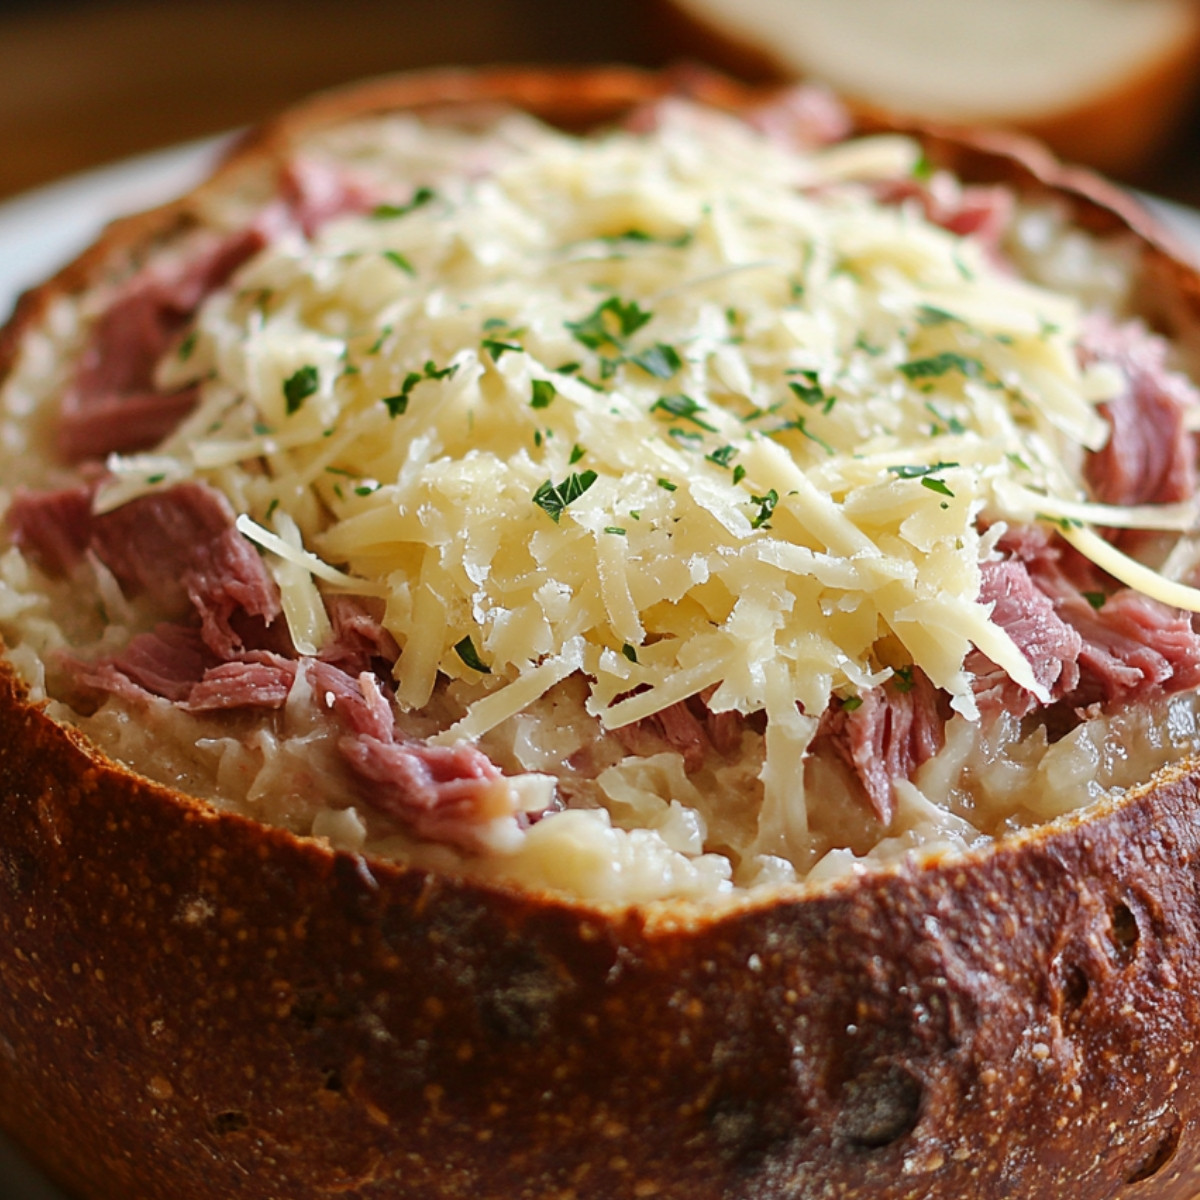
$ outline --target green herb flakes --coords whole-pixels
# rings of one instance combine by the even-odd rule
[[[547,380],[537,379],[532,382],[532,393],[530,404],[535,409],[546,409],[558,394],[554,384]]]
[[[779,498],[777,491],[772,488],[764,496],[752,495],[750,501],[759,506],[759,510],[751,521],[751,528],[756,529],[766,527],[777,505]]]
[[[533,502],[545,511],[557,524],[564,510],[587,491],[596,482],[597,476],[595,471],[590,470],[580,473],[573,473],[556,486],[548,479],[538,488],[533,497]]]
[[[672,378],[682,367],[682,361],[675,348],[663,343],[656,343],[655,345],[629,358],[630,361],[658,379],[665,380]]]
[[[286,411],[288,415],[293,415],[301,408],[307,398],[314,394],[319,389],[319,377],[317,368],[313,365],[308,364],[301,367],[285,380],[282,388],[285,399]]]
[[[716,428],[696,415],[704,411],[704,407],[687,394],[677,393],[672,395],[660,397],[651,407],[651,412],[662,411],[676,418],[687,420],[709,432],[716,432]]]
[[[402,204],[380,204],[374,208],[371,215],[376,219],[394,219],[403,217],[425,206],[435,199],[436,193],[430,188],[426,186],[420,186],[414,192],[409,202]]]
[[[382,253],[384,258],[402,271],[410,276],[415,276],[416,271],[409,259],[400,252],[393,250],[387,250]]]
[[[427,361],[421,372],[409,372],[403,382],[399,393],[383,398],[383,402],[387,408],[390,416],[394,418],[406,412],[411,393],[418,384],[426,380],[441,380],[452,377],[457,370],[457,363],[440,369],[431,361]]]
[[[483,349],[487,351],[494,362],[498,362],[505,352],[523,352],[524,348],[520,343],[495,338],[485,338],[482,343]]]
[[[898,370],[911,381],[940,377],[952,371],[957,371],[970,378],[976,378],[983,374],[983,365],[979,360],[954,352],[948,351],[929,357],[912,360],[899,364]]]
[[[653,314],[644,310],[634,301],[625,302],[614,295],[602,302],[587,316],[580,321],[564,323],[575,339],[589,349],[598,350],[608,347],[623,351],[626,339],[652,319]]]
[[[455,644],[454,649],[464,664],[474,670],[484,674],[491,674],[491,668],[482,662],[470,636],[468,635]]]
[[[912,464],[889,466],[886,471],[902,479],[910,479],[926,477],[944,469],[959,467],[959,463],[955,461],[940,461],[933,464]]]

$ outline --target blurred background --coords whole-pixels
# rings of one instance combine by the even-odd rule
[[[1067,153],[1173,199],[1200,204],[1200,130],[1196,85],[1200,80],[1200,0],[794,0],[607,0],[601,5],[557,0],[0,0],[0,199],[79,170],[252,122],[313,90],[388,70],[452,63],[623,61],[646,65],[699,56],[748,74],[823,74],[860,99],[973,120],[1021,124],[1050,139]]]

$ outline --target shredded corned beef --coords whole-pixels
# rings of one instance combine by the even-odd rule
[[[1025,563],[1016,557],[1002,561],[981,563],[982,583],[980,601],[993,605],[991,620],[1004,629],[1029,661],[1038,682],[1056,699],[1073,690],[1079,682],[1078,662],[1082,644],[1081,634],[1058,615],[1052,600],[1032,579]],[[1039,705],[1033,693],[1021,687],[978,650],[968,656],[965,667],[974,677],[974,691],[982,714],[989,715],[1003,710],[1023,718]]]
[[[1084,474],[1096,500],[1120,506],[1189,500],[1197,491],[1196,440],[1187,427],[1187,418],[1200,404],[1200,395],[1189,381],[1166,367],[1166,344],[1136,323],[1117,325],[1103,315],[1092,315],[1085,320],[1079,354],[1084,363],[1101,362],[1118,367],[1126,382],[1119,394],[1099,407],[1113,430],[1104,448],[1087,456]],[[1138,531],[1114,532],[1117,542],[1127,547],[1138,539]]]
[[[342,168],[311,158],[297,158],[285,165],[280,177],[279,184],[283,205],[283,222],[298,225],[306,237],[311,237],[323,224],[339,216],[368,211],[379,199],[375,190]]]
[[[616,730],[615,735],[628,753],[642,757],[669,750],[680,753],[689,772],[700,768],[711,749],[721,756],[728,755],[738,748],[747,719],[738,712],[712,713],[706,704],[716,687],[670,706],[651,716]]]
[[[929,221],[959,236],[974,236],[986,247],[994,260],[1001,261],[1000,241],[1011,221],[1013,209],[1013,197],[1008,190],[1000,186],[962,185],[948,175],[937,173],[927,180],[914,179],[886,181],[875,186],[874,193],[880,203],[894,205],[909,203],[918,205]]]
[[[206,296],[226,282],[239,267],[287,228],[298,228],[308,237],[333,217],[367,210],[375,200],[371,189],[344,170],[308,158],[285,164],[279,182],[281,200],[261,212],[245,229],[225,236],[207,231],[193,236],[178,257],[166,256],[135,274],[120,290],[92,327],[77,370],[63,398],[57,435],[60,453],[70,462],[148,449],[170,434],[196,405],[199,389],[193,385],[164,394],[155,385],[155,368]]]
[[[1009,633],[1055,701],[1079,719],[1092,704],[1140,703],[1151,697],[1178,693],[1200,685],[1200,642],[1189,616],[1129,588],[1120,588],[1069,546],[1040,528],[1032,527],[1004,534],[997,549],[1007,557],[1001,562],[983,564],[985,598],[997,600],[992,619]],[[999,706],[1021,717],[1033,711],[1037,704],[1030,693],[997,679],[997,672],[978,651],[967,662],[977,679],[977,692],[983,711]]]
[[[88,551],[110,570],[128,594],[147,594],[166,616],[179,616],[190,607],[200,619],[204,644],[222,659],[243,648],[243,635],[234,625],[235,616],[250,615],[270,624],[281,612],[278,590],[256,549],[235,529],[235,513],[224,495],[206,484],[189,482],[136,498],[108,513],[92,513],[93,489],[85,486],[60,492],[18,494],[6,516],[15,542],[49,572],[63,575]]]
[[[246,708],[278,709],[283,707],[295,682],[298,668],[298,662],[264,651],[252,651],[233,661],[210,667],[190,689],[184,707],[193,712],[207,712]]]
[[[366,671],[378,670],[381,666],[389,670],[399,657],[400,649],[394,638],[382,625],[382,601],[343,595],[326,596],[325,602],[332,628],[332,637],[319,653],[319,658],[355,677]]]
[[[915,769],[942,749],[948,711],[942,695],[918,668],[910,673],[861,693],[857,707],[836,701],[823,715],[813,745],[814,753],[830,752],[848,767],[870,807],[883,825],[889,824],[895,812],[894,780],[910,778]]]
[[[150,631],[136,635],[118,654],[89,661],[70,657],[63,660],[76,687],[100,693],[110,693],[128,700],[139,701],[148,693],[186,706],[198,680],[217,663],[216,657],[204,644],[198,628],[163,622]]]
[[[154,385],[155,366],[206,295],[222,284],[243,263],[266,244],[265,234],[253,227],[231,236],[205,234],[182,258],[144,269],[130,280],[94,324],[75,376],[63,399],[58,430],[59,451],[71,462],[146,449],[161,441],[195,405],[198,393],[193,386],[164,395]]]

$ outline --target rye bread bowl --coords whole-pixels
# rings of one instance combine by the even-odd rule
[[[1051,820],[1030,820],[966,846],[922,846],[821,879],[732,888],[711,901],[668,894],[634,902],[586,897],[426,860],[404,861],[276,827],[140,775],[106,756],[6,661],[0,703],[0,1124],[62,1185],[82,1197],[593,1197],[1192,1197],[1200,1185],[1197,925],[1198,776],[1186,759]],[[717,110],[745,114],[778,98],[713,77],[608,71],[442,73],[380,81],[311,102],[243,141],[209,184],[180,202],[116,225],[83,257],[23,299],[3,338],[4,368],[11,378],[62,304],[124,277],[209,219],[209,199],[231,189],[266,203],[281,189],[295,139],[378,112],[426,110],[440,123],[479,124],[481,109],[509,105],[569,130],[593,130],[681,91]],[[1072,226],[1123,245],[1141,314],[1169,336],[1183,364],[1196,352],[1197,276],[1121,194],[1013,139],[924,131],[922,163],[1065,211]],[[754,496],[760,529],[776,502]]]

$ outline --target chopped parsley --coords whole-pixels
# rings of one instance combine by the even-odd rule
[[[824,439],[810,430],[807,426],[806,417],[798,416],[795,420],[787,422],[771,433],[779,433],[794,429],[798,431],[806,438],[822,448],[828,455],[833,456],[836,452],[833,446]]]
[[[530,404],[535,409],[544,409],[549,406],[558,393],[553,383],[547,380],[537,379],[532,382],[532,394]]]
[[[1098,610],[1103,607],[1107,599],[1106,593],[1099,591],[1086,591],[1081,593],[1093,609]]]
[[[917,311],[917,319],[919,324],[927,327],[940,325],[949,322],[959,320],[954,314],[933,305],[921,304]]]
[[[732,478],[732,481],[735,487],[746,477],[746,468],[739,464],[734,467]]]
[[[585,450],[576,443],[572,449],[569,458],[570,465],[576,465],[585,455]]]
[[[573,473],[556,486],[548,478],[534,493],[533,502],[543,509],[555,523],[558,523],[564,510],[587,491],[596,482],[597,476],[595,471],[588,470],[581,473]]]
[[[402,217],[428,204],[435,199],[436,193],[430,188],[426,186],[420,186],[414,192],[408,203],[399,205],[393,204],[380,204],[374,208],[371,215],[376,219],[394,219]]]
[[[673,492],[677,490],[677,485],[670,481],[664,478],[660,478],[656,481],[658,486],[669,492]]]
[[[955,416],[944,414],[935,407],[932,402],[926,401],[924,406],[938,422],[931,430],[931,434],[936,435],[944,431],[958,435],[968,432],[965,425]]]
[[[733,445],[724,445],[706,456],[707,460],[719,466],[728,468],[739,451]]]
[[[932,476],[926,476],[920,479],[921,486],[929,490],[945,496],[953,498],[954,493],[943,480]]]
[[[818,382],[817,372],[808,370],[799,370],[791,373],[803,376],[803,382],[789,380],[788,387],[804,404],[810,407],[822,406],[825,413],[829,413],[836,403],[837,397],[824,391]]]
[[[630,643],[625,643],[622,648],[623,655],[631,662],[636,664],[638,660],[636,649]]]
[[[704,411],[704,407],[687,394],[677,393],[667,396],[660,397],[651,407],[650,412],[663,411],[677,418],[690,421],[701,428],[710,432],[716,432],[716,428],[696,415]]]
[[[394,328],[390,325],[386,325],[380,332],[376,340],[368,350],[366,354],[373,355],[379,353],[386,339],[391,336]]]
[[[285,399],[287,415],[293,415],[301,408],[305,400],[319,389],[319,375],[316,367],[308,363],[298,369],[283,382],[282,388]]]
[[[614,295],[603,301],[587,316],[580,321],[564,323],[575,339],[589,349],[598,350],[608,347],[623,351],[626,339],[652,319],[653,314],[644,310],[634,301],[625,302]]]
[[[862,707],[863,701],[861,697],[857,695],[850,695],[843,698],[841,706],[843,712],[852,712]]]
[[[393,250],[387,250],[383,252],[383,257],[402,271],[411,276],[415,276],[416,272],[412,264],[408,258],[400,252]]]
[[[604,533],[622,536],[626,536],[627,531],[624,527],[614,526],[608,526],[604,528]]]
[[[902,479],[910,479],[926,477],[944,469],[959,467],[959,463],[955,461],[940,461],[933,464],[924,465],[920,464],[911,464],[887,467],[887,472],[895,475]]]
[[[481,346],[487,351],[494,362],[498,362],[504,353],[508,351],[517,352],[523,352],[524,348],[521,344],[513,341],[507,341],[497,338],[484,338]]]
[[[630,356],[629,360],[656,378],[664,380],[669,379],[682,368],[682,361],[675,348],[663,343],[656,343],[655,345],[635,355]]]
[[[980,360],[950,351],[946,351],[930,357],[912,360],[899,364],[898,370],[910,380],[928,379],[941,376],[951,371],[959,371],[965,376],[975,378],[982,374],[983,366]]]
[[[453,376],[457,369],[457,363],[440,369],[431,361],[427,361],[421,372],[410,372],[406,375],[399,393],[383,398],[383,402],[387,408],[390,416],[394,418],[406,412],[410,396],[416,385],[426,380],[442,380]]]
[[[469,634],[454,645],[454,649],[463,663],[472,669],[484,674],[491,674],[491,668],[482,662]]]
[[[668,246],[674,248],[683,248],[689,245],[694,239],[694,233],[688,229],[677,235],[656,235],[639,228],[631,228],[620,233],[600,236],[595,240],[613,245],[621,242],[652,243]]]
[[[180,361],[187,361],[191,356],[194,351],[197,341],[197,333],[194,329],[186,336],[180,344],[177,353],[178,357]]]
[[[751,519],[751,528],[756,529],[764,527],[772,516],[779,499],[777,491],[772,488],[763,496],[751,495],[751,501],[759,506],[759,512]]]
[[[893,680],[893,685],[896,691],[902,694],[910,692],[914,686],[913,668],[910,666],[904,666],[895,669]]]

